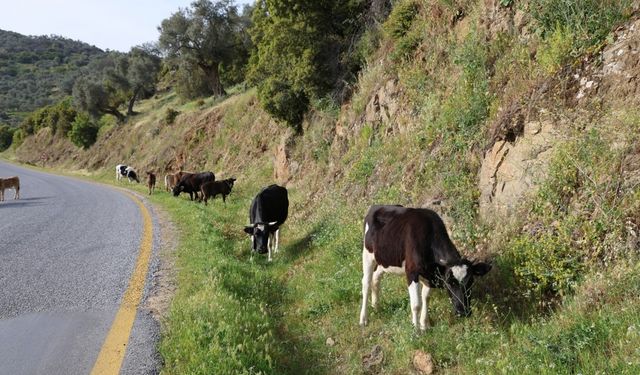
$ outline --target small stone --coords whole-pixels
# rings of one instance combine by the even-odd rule
[[[328,346],[333,346],[335,345],[335,341],[330,336],[328,339],[327,337],[326,344]]]
[[[423,375],[428,375],[433,374],[434,370],[434,365],[433,360],[431,354],[424,352],[420,350],[416,350],[413,357],[413,365],[418,372]]]

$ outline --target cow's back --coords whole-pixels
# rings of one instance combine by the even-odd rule
[[[279,225],[285,222],[288,216],[288,205],[289,207],[288,194],[286,188],[274,184],[267,187],[260,191],[252,202],[249,213],[251,223],[264,223],[275,222]]]
[[[458,259],[460,255],[448,236],[445,226],[440,217],[432,210],[420,208],[407,208],[399,206],[372,206],[365,218],[365,227],[367,231],[365,235],[365,247],[375,255],[376,261],[384,267],[394,266],[399,268],[404,261],[423,264],[436,263],[446,264],[454,259]]]

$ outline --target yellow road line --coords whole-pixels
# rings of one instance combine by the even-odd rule
[[[138,205],[143,217],[143,233],[137,261],[119,309],[115,317],[111,327],[92,370],[91,375],[104,374],[118,374],[120,370],[126,351],[129,338],[134,321],[136,316],[136,312],[142,297],[152,251],[152,242],[153,234],[151,217],[148,211],[141,201],[133,195],[129,193],[125,193]]]

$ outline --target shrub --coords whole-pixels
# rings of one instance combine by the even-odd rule
[[[80,113],[76,117],[68,134],[68,138],[77,146],[86,149],[95,143],[99,129],[97,125],[93,123],[89,115],[85,113]]]
[[[417,2],[413,0],[409,0],[407,1],[402,1],[394,7],[388,19],[384,24],[384,30],[392,39],[397,40],[405,36],[411,27],[412,24],[418,13],[419,8]]]
[[[170,125],[174,123],[176,118],[180,113],[180,112],[172,108],[167,108],[165,111],[164,119],[164,123],[168,125]]]
[[[558,148],[551,162],[547,178],[540,188],[528,209],[529,215],[525,220],[533,224],[516,236],[508,245],[510,254],[515,260],[514,273],[532,290],[539,293],[565,295],[571,292],[586,269],[596,264],[607,264],[630,253],[625,226],[627,218],[636,215],[631,208],[625,208],[625,199],[633,198],[634,191],[617,191],[623,179],[610,165],[618,165],[623,155],[620,149],[616,151],[601,133],[592,130]]]
[[[5,125],[0,125],[0,152],[4,151],[10,147],[12,143],[13,139],[13,130],[9,127]]]
[[[557,27],[553,32],[543,43],[537,54],[537,59],[544,70],[548,73],[552,74],[558,71],[564,64],[568,62],[575,38],[571,32],[561,27]]]

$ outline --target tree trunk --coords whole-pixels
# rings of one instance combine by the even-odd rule
[[[142,88],[138,87],[134,90],[134,92],[132,96],[129,101],[127,113],[127,116],[131,116],[135,114],[134,110],[133,112],[133,107],[139,93],[141,89]]]
[[[107,108],[103,109],[104,114],[105,113],[110,114],[116,117],[118,121],[119,124],[123,124],[126,118],[126,117],[115,108]]]
[[[212,91],[214,96],[222,96],[227,94],[223,87],[220,80],[219,69],[219,63],[214,63],[209,65],[201,65],[201,67],[204,71],[207,77],[208,81],[208,85]]]

